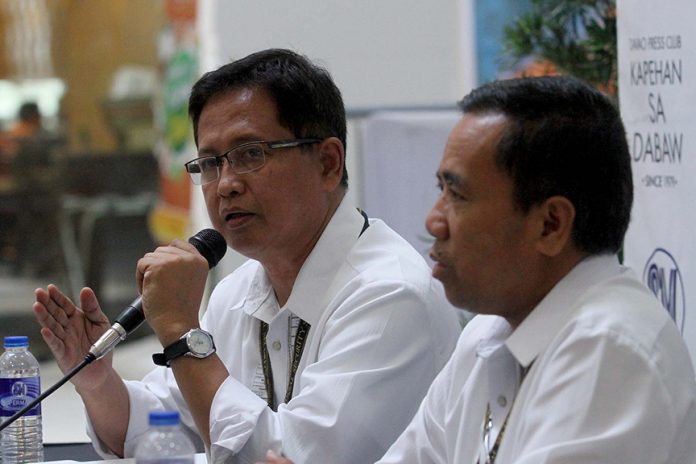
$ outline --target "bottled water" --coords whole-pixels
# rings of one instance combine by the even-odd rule
[[[24,336],[4,337],[4,345],[5,351],[0,358],[0,419],[4,421],[23,408],[40,395],[40,386],[39,365],[36,359],[28,350],[28,337]],[[43,462],[42,421],[40,403],[2,431],[0,442],[3,464]]]
[[[149,421],[150,429],[137,445],[135,453],[135,460],[136,464],[194,464],[195,447],[191,441],[180,428],[180,420],[178,411],[152,411],[149,415]]]

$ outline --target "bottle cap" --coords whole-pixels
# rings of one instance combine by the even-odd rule
[[[28,336],[5,336],[4,339],[4,348],[23,347],[28,347],[29,343]]]
[[[149,426],[169,426],[178,425],[180,421],[179,411],[151,411],[149,414]]]

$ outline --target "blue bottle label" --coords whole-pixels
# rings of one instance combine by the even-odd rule
[[[26,378],[0,378],[0,417],[10,417],[23,408],[40,395],[40,377],[28,377]],[[37,416],[41,414],[40,403],[23,415],[25,416]]]

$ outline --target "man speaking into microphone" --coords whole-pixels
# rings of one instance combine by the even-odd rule
[[[121,380],[108,354],[72,378],[89,416],[89,432],[102,456],[132,456],[137,442],[147,429],[147,412],[154,409],[177,409],[185,429],[207,451],[212,462],[253,462],[262,460],[268,448],[284,453],[296,462],[360,463],[377,461],[408,423],[431,382],[451,354],[459,333],[459,322],[423,257],[380,220],[370,218],[343,200],[349,183],[345,163],[346,125],[343,101],[328,72],[292,51],[274,49],[259,52],[205,74],[193,87],[188,106],[198,153],[185,167],[194,184],[201,186],[212,224],[229,246],[251,259],[216,285],[202,321],[198,316],[209,264],[193,245],[181,240],[159,248],[138,261],[136,275],[144,316],[164,348],[152,358],[160,365],[139,382]],[[43,336],[64,372],[72,368],[111,326],[91,289],[82,289],[78,308],[54,286],[36,290],[34,309]]]

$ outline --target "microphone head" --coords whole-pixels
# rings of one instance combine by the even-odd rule
[[[225,254],[227,250],[227,245],[225,239],[220,233],[213,229],[203,229],[197,233],[188,240],[208,262],[210,268],[215,267]]]

